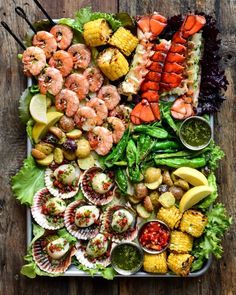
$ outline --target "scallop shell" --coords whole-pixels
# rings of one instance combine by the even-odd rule
[[[56,223],[52,221],[51,222],[48,220],[46,215],[41,212],[42,210],[42,205],[46,203],[49,199],[54,197],[54,196],[50,194],[49,190],[46,188],[44,188],[40,190],[34,195],[33,202],[33,204],[31,208],[31,212],[34,219],[40,226],[46,229],[51,230],[55,230],[64,227],[64,220],[62,216],[61,221],[59,224],[58,222]],[[45,199],[44,195],[45,196],[48,195]]]
[[[81,177],[80,181],[81,185],[81,189],[84,195],[92,204],[97,205],[101,205],[99,206],[105,205],[111,202],[114,196],[114,191],[113,186],[107,193],[103,194],[99,194],[97,193],[89,186],[90,178],[91,173],[98,172],[102,172],[103,170],[102,168],[98,167],[92,167],[85,171]]]
[[[64,193],[60,192],[59,188],[58,188],[53,185],[53,181],[52,177],[53,175],[53,171],[52,169],[48,167],[45,172],[45,184],[48,189],[53,196],[59,197],[63,199],[67,199],[71,198],[76,195],[79,189],[79,184],[76,186],[74,186],[74,190],[70,192]],[[80,171],[78,167],[78,176],[80,173]]]
[[[101,218],[102,220],[101,227],[100,231],[103,233],[108,234],[111,236],[112,241],[116,242],[117,243],[128,241],[133,241],[137,236],[138,232],[137,221],[137,217],[135,211],[129,206],[118,205],[120,204],[116,205],[113,205],[108,207],[104,212]],[[115,211],[119,210],[120,209],[124,209],[129,211],[134,217],[134,221],[132,225],[129,229],[124,232],[120,233],[114,231],[111,227],[112,218]]]
[[[101,224],[97,225],[94,224],[88,227],[84,228],[79,228],[75,223],[71,221],[71,217],[74,217],[75,213],[75,209],[77,209],[77,208],[88,204],[86,201],[82,200],[78,200],[73,202],[68,205],[65,212],[64,219],[65,225],[70,234],[74,236],[78,239],[81,239],[86,240],[92,238],[98,234],[100,225]]]
[[[68,253],[61,259],[57,260],[52,260],[45,250],[45,244],[43,247],[42,242],[45,242],[45,237],[43,237],[34,242],[32,246],[32,250],[33,258],[38,267],[43,271],[48,272],[46,273],[60,274],[64,273],[69,267],[71,263],[72,256],[74,256],[76,252],[76,250],[74,246],[70,249]]]
[[[88,242],[86,241],[81,241],[83,240],[76,242],[76,246],[77,252],[76,250],[75,256],[79,262],[80,263],[88,268],[93,269],[91,268],[96,268],[97,265],[103,265],[101,266],[106,267],[111,263],[110,259],[110,255],[107,257],[108,256],[102,255],[105,257],[101,259],[96,259],[96,258],[92,261],[87,258],[89,257],[86,257],[86,246]],[[114,247],[113,243],[111,243],[108,250],[109,254],[111,253],[112,248]]]

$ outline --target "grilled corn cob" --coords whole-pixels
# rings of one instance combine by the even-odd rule
[[[103,51],[99,56],[97,61],[99,67],[104,74],[106,76],[112,81],[116,80],[123,76],[127,73],[129,69],[129,65],[128,62],[124,56],[118,49],[112,48],[108,48]]]
[[[183,215],[183,216],[180,223],[180,230],[188,233],[194,237],[200,237],[202,234],[207,223],[207,217],[200,212],[195,210],[187,210]]]
[[[137,38],[128,30],[122,27],[120,27],[113,35],[108,43],[120,49],[122,53],[126,55],[127,56],[129,56],[136,47],[138,44],[138,38]]]
[[[187,253],[192,250],[193,242],[193,238],[189,235],[180,231],[177,231],[175,230],[171,232],[171,235],[169,249],[174,252],[181,253]]]
[[[157,215],[157,219],[158,219],[164,222],[172,229],[173,229],[179,225],[179,222],[182,216],[182,213],[180,213],[179,209],[174,206],[170,207],[172,208],[166,208],[162,207],[158,212]]]
[[[167,273],[168,270],[167,265],[166,256],[166,252],[162,252],[164,253],[156,254],[144,254],[144,260],[143,265],[144,271],[154,273]]]
[[[110,36],[112,32],[107,23],[105,19],[96,19],[98,20],[90,21],[84,24],[84,31],[83,35],[85,40],[85,43],[90,46],[93,47],[104,45],[108,43]]]
[[[189,274],[192,263],[194,259],[194,257],[189,254],[175,254],[171,253],[168,257],[167,262],[168,268],[175,273],[181,276],[186,276]]]

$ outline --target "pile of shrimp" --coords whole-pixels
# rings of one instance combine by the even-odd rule
[[[49,93],[55,97],[55,106],[57,111],[64,112],[63,118],[60,122],[60,126],[65,132],[69,132],[72,128],[76,127],[85,132],[92,148],[100,155],[107,155],[114,145],[118,143],[129,123],[130,109],[123,105],[119,105],[121,99],[116,87],[106,83],[102,74],[99,68],[93,64],[90,49],[85,45],[80,43],[72,44],[73,38],[73,31],[67,25],[54,25],[50,31],[40,31],[35,34],[32,40],[32,46],[27,48],[23,53],[22,60],[24,67],[24,73],[28,76],[34,76],[38,81],[38,86],[41,94],[45,94]]]

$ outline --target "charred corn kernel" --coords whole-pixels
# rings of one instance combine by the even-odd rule
[[[189,235],[180,231],[177,231],[175,230],[171,232],[171,236],[170,240],[169,249],[174,252],[181,253],[187,253],[192,250],[193,242],[193,238]]]
[[[192,263],[194,259],[194,257],[189,254],[177,254],[171,253],[168,257],[167,262],[168,268],[175,273],[181,276],[186,276],[189,274]]]
[[[205,215],[198,211],[194,210],[187,210],[183,215],[183,216],[180,223],[180,229],[181,231],[189,233],[191,236],[196,237],[200,237],[203,233],[204,230],[207,223],[207,218]]]
[[[167,267],[166,252],[162,252],[164,253],[156,254],[144,254],[144,258],[143,265],[144,271],[152,273],[163,273],[161,274],[167,273],[168,269]]]
[[[98,20],[91,21],[84,24],[84,30],[83,34],[85,41],[86,44],[92,47],[94,47],[104,45],[108,43],[110,36],[112,32],[108,24],[105,19],[96,19]]]
[[[160,209],[157,214],[157,219],[158,219],[164,222],[172,229],[173,229],[179,225],[179,222],[182,216],[182,214],[179,210],[179,209],[174,206],[170,207],[172,208],[163,208],[165,207],[160,208]]]
[[[122,27],[120,27],[112,36],[109,42],[109,44],[110,44],[120,49],[122,53],[124,53],[128,57],[137,46],[138,44],[138,38],[137,38],[128,30]]]
[[[128,62],[124,56],[118,49],[112,48],[108,48],[103,51],[99,56],[97,61],[99,67],[104,74],[106,76],[112,81],[116,80],[123,76],[127,73],[129,69],[129,65]]]

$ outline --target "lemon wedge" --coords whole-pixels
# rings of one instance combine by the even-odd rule
[[[182,198],[179,204],[179,208],[180,212],[183,212],[188,209],[192,207],[203,199],[209,195],[213,192],[213,190],[210,186],[206,185],[200,185],[202,186],[197,186],[192,188],[185,193]]]
[[[47,122],[47,118],[46,113],[47,109],[46,96],[47,95],[37,94],[32,97],[29,108],[32,118],[37,122],[46,124]]]
[[[208,181],[204,174],[199,171],[196,169],[188,167],[181,167],[179,168],[172,173],[177,176],[186,181],[194,186],[208,185]]]
[[[35,143],[38,143],[42,137],[43,138],[45,136],[49,128],[55,124],[63,115],[62,113],[58,112],[50,112],[46,113],[47,122],[46,124],[37,122],[35,124],[32,131],[32,137]]]

